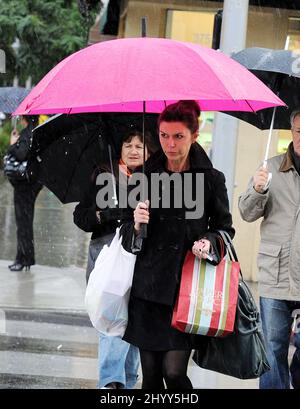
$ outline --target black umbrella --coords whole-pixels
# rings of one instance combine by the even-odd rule
[[[247,68],[262,81],[286,103],[287,107],[277,107],[274,120],[273,129],[290,129],[290,114],[296,107],[300,105],[300,55],[290,50],[277,50],[254,47],[245,49],[232,55],[231,57]],[[225,112],[231,115],[243,120],[263,130],[270,129],[274,108],[267,108],[256,113],[244,112]]]
[[[82,199],[82,195],[90,180],[91,176],[97,165],[106,165],[110,169],[110,159],[109,150],[111,150],[114,159],[120,156],[122,136],[131,129],[142,131],[143,125],[143,114],[115,113],[92,113],[90,114],[78,114],[70,115],[62,114],[56,115],[41,125],[34,129],[31,153],[31,157],[29,161],[29,173],[35,177],[57,196],[62,203],[78,202]],[[145,131],[150,132],[153,137],[154,149],[158,147],[157,126],[157,114],[145,114]]]
[[[25,88],[19,87],[0,87],[0,111],[4,112],[5,113],[10,113],[14,112],[26,96],[29,94],[30,90]]]
[[[296,107],[300,107],[300,55],[290,50],[277,50],[255,47],[245,49],[230,56],[235,60],[247,68],[263,82],[286,103],[287,107],[280,107],[264,109],[255,113],[245,112],[225,112],[225,113],[245,121],[253,125],[262,130],[270,129],[265,157],[265,161],[267,160],[272,132],[273,129],[291,129],[290,116],[292,112]]]

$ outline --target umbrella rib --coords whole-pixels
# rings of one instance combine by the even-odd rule
[[[245,100],[247,104],[250,108],[253,113],[257,113],[256,112],[249,103],[248,100]]]

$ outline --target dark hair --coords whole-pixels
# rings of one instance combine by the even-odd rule
[[[198,132],[199,126],[199,118],[201,111],[199,104],[194,100],[181,100],[168,106],[163,111],[160,115],[158,119],[158,128],[162,121],[168,122],[183,122],[192,133]]]
[[[27,123],[29,125],[33,128],[37,126],[38,125],[39,115],[23,115],[22,117]]]
[[[138,130],[133,130],[135,129],[131,130],[126,133],[125,134],[122,139],[122,145],[127,142],[128,143],[130,143],[134,137],[138,137],[138,138],[142,144],[143,142],[143,133]],[[149,154],[151,154],[155,152],[156,148],[153,143],[152,141],[152,137],[150,133],[151,132],[145,131],[144,135],[145,139],[145,144]]]

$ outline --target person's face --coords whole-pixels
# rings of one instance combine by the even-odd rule
[[[131,140],[130,142],[124,142],[122,146],[121,157],[123,161],[127,166],[129,168],[133,170],[137,167],[143,164],[143,144],[137,136],[134,136]],[[148,156],[147,149],[146,147],[146,149],[146,160]]]
[[[20,122],[22,127],[24,128],[28,126],[28,123],[24,117],[21,117]]]
[[[294,118],[293,126],[291,130],[292,131],[293,143],[295,153],[299,156],[300,156],[300,115],[299,115]]]
[[[188,156],[191,145],[196,141],[197,137],[197,132],[193,133],[187,128],[185,124],[181,122],[161,122],[159,128],[159,133],[160,143],[163,150],[169,161],[183,162]]]

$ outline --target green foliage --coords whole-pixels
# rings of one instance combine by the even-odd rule
[[[25,85],[25,80],[31,75],[34,85],[51,69],[60,61],[70,54],[86,46],[89,30],[95,19],[98,9],[93,10],[85,17],[81,15],[76,0],[0,0],[0,48],[6,52],[6,74],[0,74],[0,85],[11,85],[13,79],[16,74],[20,81],[20,85]],[[20,41],[20,46],[17,55],[11,46],[17,37]]]
[[[0,128],[0,168],[2,168],[3,164],[3,157],[5,154],[9,146],[10,140],[10,136],[12,129],[11,121],[10,120],[6,120]]]

